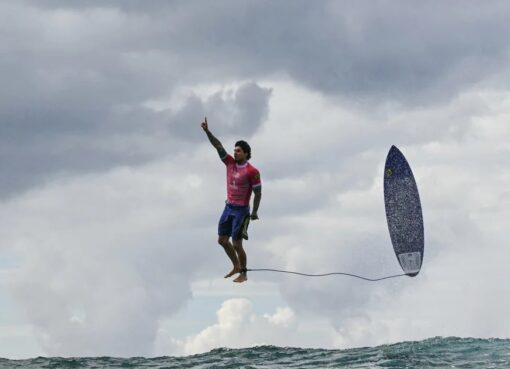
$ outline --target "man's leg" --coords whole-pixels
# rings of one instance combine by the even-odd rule
[[[240,271],[246,269],[247,263],[247,257],[242,245],[242,239],[238,239],[240,240],[233,240],[233,246],[237,255],[240,265]],[[234,282],[243,283],[241,282],[247,281],[247,275],[246,271],[242,271],[238,277],[234,280]]]
[[[225,274],[225,278],[231,277],[233,275],[240,272],[240,263],[233,245],[232,244],[229,240],[229,236],[219,236],[218,241],[218,242],[224,249],[227,255],[232,262],[233,264],[233,270],[226,275]]]

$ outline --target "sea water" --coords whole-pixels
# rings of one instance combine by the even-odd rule
[[[23,360],[14,360],[0,359],[0,368],[161,368],[319,368],[510,368],[510,339],[443,338],[437,337],[417,342],[404,342],[382,346],[340,350],[313,349],[267,346],[262,346],[240,349],[219,348],[206,353],[184,357],[128,358],[98,357],[76,358],[38,358]]]

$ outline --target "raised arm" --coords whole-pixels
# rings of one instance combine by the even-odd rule
[[[208,126],[207,119],[206,116],[204,122],[201,123],[201,126],[207,135],[209,140],[213,146],[214,147],[216,148],[221,159],[224,159],[227,155],[227,153],[220,141],[209,131]]]

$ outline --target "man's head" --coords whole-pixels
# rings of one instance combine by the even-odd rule
[[[234,158],[237,162],[241,162],[248,161],[251,157],[251,148],[247,142],[243,140],[241,140],[235,143],[234,154]]]

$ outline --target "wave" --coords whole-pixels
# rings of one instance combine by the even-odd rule
[[[234,369],[247,368],[359,368],[490,368],[510,368],[510,339],[486,339],[447,337],[435,337],[421,341],[402,342],[388,345],[341,350],[296,348],[290,347],[260,346],[240,349],[218,348],[207,353],[183,357],[172,357],[168,356],[151,358],[136,357],[128,358],[100,357],[68,358],[49,358],[41,357],[24,360],[0,359],[0,368],[27,368],[31,369],[48,368],[155,368],[159,369],[184,368],[230,368]]]

